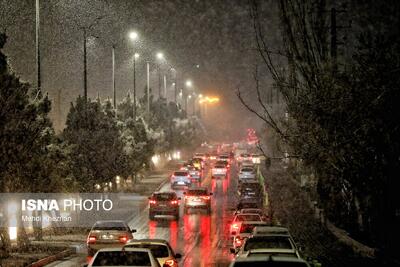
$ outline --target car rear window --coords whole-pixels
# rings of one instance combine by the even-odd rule
[[[260,215],[256,214],[244,214],[242,215],[237,215],[236,220],[237,221],[262,221]]]
[[[174,175],[177,176],[186,176],[189,174],[186,172],[174,172]]]
[[[252,233],[253,230],[256,225],[252,224],[241,224],[240,233]]]
[[[150,249],[154,257],[159,258],[164,258],[169,256],[169,252],[167,246],[162,244],[141,243],[136,243],[138,244],[131,244],[126,246],[126,247],[135,248],[146,248]]]
[[[94,225],[93,230],[111,230],[122,231],[126,231],[128,230],[126,225],[124,223],[120,222],[98,222]]]
[[[149,255],[147,252],[127,251],[105,251],[103,252],[99,252],[93,262],[92,266],[151,266],[151,263]]]
[[[188,190],[187,193],[189,195],[205,195],[207,194],[207,190],[204,190],[199,189],[195,190]]]
[[[158,194],[154,194],[154,198],[159,201],[166,201],[171,200],[176,198],[176,195],[172,193],[160,193]]]
[[[255,170],[251,168],[244,168],[240,171],[245,172],[252,172]]]
[[[214,168],[220,169],[221,168],[225,168],[225,166],[223,165],[215,165]]]
[[[262,236],[264,237],[259,237],[247,239],[246,244],[245,242],[244,250],[247,251],[253,249],[263,249],[263,248],[267,249],[271,248],[284,249],[293,249],[288,237],[282,236]]]

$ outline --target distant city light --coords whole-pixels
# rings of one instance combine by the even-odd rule
[[[206,97],[201,98],[199,101],[200,104],[205,103],[210,103],[208,104],[217,103],[221,100],[220,99],[219,97],[210,97],[206,96]]]
[[[192,87],[192,81],[191,80],[187,80],[185,84],[186,84],[187,87]]]
[[[137,53],[134,54],[135,59],[139,58],[140,55]]]

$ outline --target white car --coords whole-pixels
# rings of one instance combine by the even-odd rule
[[[156,258],[153,255],[150,249],[144,248],[128,248],[107,248],[101,249],[96,253],[87,266],[87,267],[102,266],[139,266],[160,267],[160,265]]]
[[[237,258],[233,260],[229,267],[257,267],[264,266],[262,267],[275,266],[279,266],[302,267],[308,267],[310,266],[307,262],[302,259],[295,258],[291,257],[279,256],[272,255],[270,256],[258,256],[243,258]]]
[[[226,166],[224,165],[216,164],[211,170],[211,176],[212,178],[221,177],[226,177],[227,175],[228,170]]]
[[[255,168],[249,167],[242,167],[240,170],[239,174],[238,172],[239,182],[242,182],[246,180],[255,180],[256,178],[256,173],[254,169]]]
[[[175,171],[171,176],[170,181],[172,189],[173,188],[180,186],[185,186],[190,187],[192,181],[190,175],[188,171]]]

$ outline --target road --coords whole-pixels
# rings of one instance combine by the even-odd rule
[[[178,222],[169,217],[159,218],[153,221],[149,221],[148,216],[148,201],[146,197],[138,198],[134,204],[133,210],[138,209],[141,211],[136,215],[134,213],[128,223],[130,227],[137,230],[137,233],[133,236],[137,239],[144,238],[159,238],[168,240],[175,251],[184,255],[179,262],[179,266],[195,267],[198,266],[227,266],[233,257],[229,251],[230,244],[228,232],[229,220],[231,220],[233,211],[236,204],[236,191],[237,181],[235,166],[230,170],[230,175],[225,179],[211,179],[210,171],[207,167],[204,171],[204,177],[202,182],[202,186],[207,186],[213,194],[212,199],[212,211],[210,215],[205,212],[196,210],[189,210],[188,214],[184,215],[183,210],[183,205],[180,206],[180,217]],[[46,266],[50,267],[59,267],[80,266],[85,260],[85,256],[83,255],[72,257]],[[171,190],[170,184],[166,182],[159,191],[167,191]],[[183,190],[175,190],[179,196],[183,197]],[[84,244],[80,247],[84,250]]]

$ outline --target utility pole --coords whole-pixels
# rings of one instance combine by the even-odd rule
[[[37,89],[39,93],[41,90],[41,76],[40,51],[40,0],[36,0],[36,57],[37,77]]]
[[[86,29],[87,28],[83,27],[83,50],[84,56],[83,60],[84,66],[84,95],[85,103],[87,103],[87,39],[86,41],[87,37]]]
[[[161,98],[161,78],[160,67],[159,65],[157,66],[158,72],[158,97]]]
[[[116,102],[116,95],[115,78],[115,45],[113,45],[112,48],[112,80],[113,96],[113,106],[115,110],[117,109]]]
[[[149,78],[150,74],[150,70],[149,61],[147,61],[147,113],[150,114],[150,76]]]
[[[164,89],[164,96],[166,100],[168,99],[167,94],[167,87],[166,76],[164,73],[163,77]]]
[[[133,79],[134,77],[133,86],[133,101],[134,109],[133,107],[134,115],[134,119],[136,122],[136,53],[134,53],[133,60]]]

